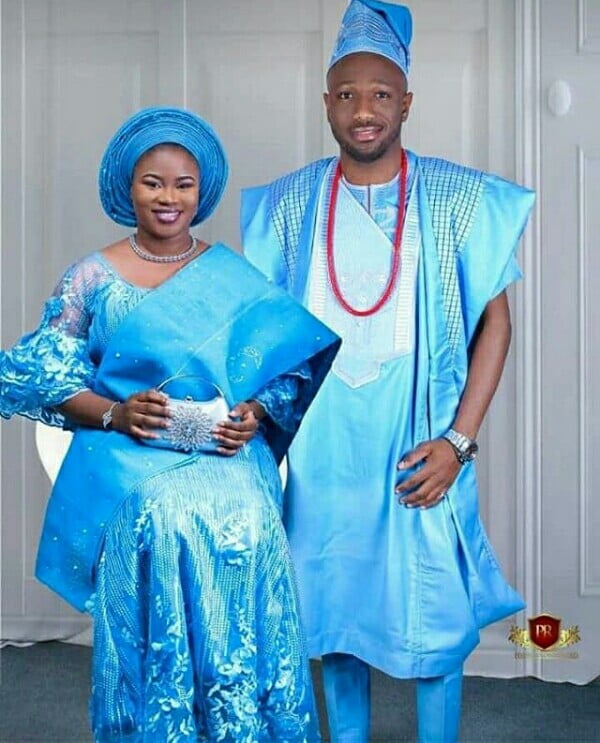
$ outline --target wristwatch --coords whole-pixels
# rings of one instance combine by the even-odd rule
[[[453,446],[458,461],[463,465],[468,462],[472,461],[476,458],[479,448],[477,442],[451,428],[442,436]]]

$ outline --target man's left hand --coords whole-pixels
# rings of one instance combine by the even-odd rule
[[[417,471],[396,487],[396,491],[399,495],[399,502],[408,507],[428,508],[439,504],[454,481],[461,467],[451,444],[445,439],[441,438],[421,443],[398,463],[398,470],[407,470],[422,462],[422,466]]]

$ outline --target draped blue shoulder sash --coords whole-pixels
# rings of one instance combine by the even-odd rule
[[[435,232],[431,204],[431,193],[424,178],[420,177],[417,183],[422,236],[422,268],[419,291],[421,297],[419,317],[417,390],[415,396],[419,423],[418,440],[436,439],[446,432],[453,422],[463,389],[463,381],[456,375],[456,358],[449,337],[451,330],[447,317],[448,275],[443,269],[445,257],[444,251],[451,248],[440,244],[439,236]],[[483,627],[523,608],[524,604],[517,592],[505,581],[480,519],[475,465],[471,462],[463,466],[448,492],[447,499],[457,531],[465,563],[471,601],[478,627]],[[515,244],[504,246],[504,263],[513,253]],[[522,228],[522,224],[515,235],[517,240]]]
[[[198,375],[220,386],[230,406],[254,396],[267,382],[307,361],[311,368],[310,388],[303,390],[303,403],[307,408],[320,386],[339,347],[339,338],[282,290],[270,283],[248,261],[219,243],[146,296],[124,320],[110,340],[97,372],[95,391],[111,399],[124,400],[134,392],[151,387],[178,373]],[[189,454],[149,446],[120,432],[78,428],[58,476],[47,509],[36,565],[36,576],[80,611],[84,609],[93,591],[94,569],[101,546],[104,529],[118,508],[140,482],[188,463],[197,456],[219,456],[207,454]],[[265,435],[278,460],[283,455],[294,435],[271,424]],[[182,386],[173,395],[187,394]]]

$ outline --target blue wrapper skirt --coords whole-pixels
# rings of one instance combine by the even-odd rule
[[[222,741],[226,743],[295,742],[320,740],[305,645],[300,624],[295,583],[279,510],[281,499],[280,479],[273,456],[260,435],[232,458],[201,454],[178,467],[148,478],[130,495],[109,525],[98,566],[93,607],[95,645],[91,710],[95,739],[102,743],[117,741],[175,743],[182,741]]]

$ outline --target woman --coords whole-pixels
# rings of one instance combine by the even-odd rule
[[[318,741],[317,723],[287,544],[280,521],[281,492],[276,461],[284,453],[332,361],[339,341],[332,333],[229,249],[192,238],[188,229],[208,218],[222,195],[228,173],[224,154],[214,131],[198,116],[180,109],[158,108],[142,110],[122,125],[109,144],[100,168],[100,197],[106,213],[119,224],[137,228],[132,235],[82,259],[68,269],[45,308],[40,327],[0,357],[0,413],[5,417],[17,413],[76,430],[49,502],[37,562],[37,577],[77,608],[89,610],[94,620],[92,723],[96,741]],[[197,397],[216,384],[232,409],[212,431],[215,452],[195,449],[193,427],[178,424],[176,398]]]

